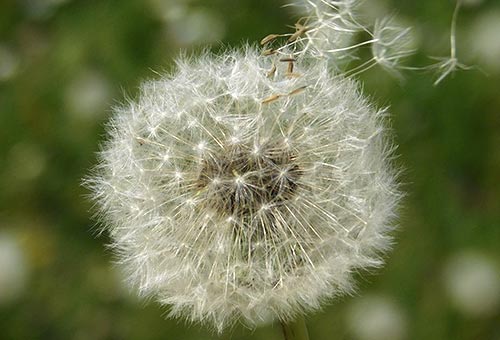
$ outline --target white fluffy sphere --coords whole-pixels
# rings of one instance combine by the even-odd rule
[[[325,61],[304,58],[295,62],[292,75],[286,62],[264,56],[251,47],[242,52],[230,52],[218,57],[206,54],[197,59],[179,61],[175,73],[160,79],[144,83],[136,101],[115,110],[109,129],[109,140],[103,147],[97,171],[88,181],[113,241],[112,245],[131,283],[143,295],[151,297],[169,306],[172,315],[211,325],[220,331],[239,320],[251,326],[275,319],[286,321],[307,311],[317,309],[323,300],[352,290],[351,276],[356,270],[381,265],[380,253],[387,248],[390,240],[387,234],[398,196],[393,173],[388,168],[387,157],[390,151],[385,139],[382,119],[384,112],[373,108],[361,93],[356,82],[332,74]]]

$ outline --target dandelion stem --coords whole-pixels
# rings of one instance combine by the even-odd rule
[[[293,321],[286,323],[282,322],[281,324],[285,340],[309,340],[307,328],[304,317],[300,316]]]

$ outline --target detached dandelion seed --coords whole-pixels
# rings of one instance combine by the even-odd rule
[[[112,247],[131,284],[143,296],[151,297],[170,308],[170,315],[209,325],[219,332],[239,321],[251,327],[274,320],[288,323],[310,311],[318,309],[325,300],[353,291],[352,274],[358,270],[377,267],[382,264],[381,254],[389,247],[394,209],[399,197],[394,172],[390,167],[391,146],[387,139],[384,126],[386,112],[375,108],[360,91],[360,87],[355,81],[334,73],[329,60],[315,57],[317,50],[296,54],[295,43],[302,38],[302,33],[274,54],[267,54],[255,47],[247,47],[241,51],[228,51],[219,57],[206,53],[196,58],[180,58],[173,74],[142,84],[137,100],[115,109],[95,173],[86,180],[112,239]],[[263,38],[264,45],[282,37],[289,40],[290,35],[276,35]]]
[[[442,82],[447,76],[451,74],[457,70],[466,70],[471,69],[471,67],[463,64],[458,61],[456,53],[456,23],[461,3],[461,0],[457,0],[455,8],[452,19],[450,34],[450,57],[433,58],[441,61],[432,66],[437,69],[440,74],[434,83],[434,87],[435,86]]]

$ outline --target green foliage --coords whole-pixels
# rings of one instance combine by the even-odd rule
[[[202,328],[164,319],[165,311],[154,304],[136,300],[120,283],[120,274],[113,268],[106,235],[97,236],[85,190],[80,185],[81,179],[95,162],[95,156],[111,106],[133,97],[140,82],[172,67],[172,58],[183,49],[191,52],[203,45],[202,41],[188,47],[175,37],[176,16],[184,10],[210,11],[224,29],[212,48],[216,51],[224,45],[239,45],[245,40],[256,41],[268,34],[287,32],[295,20],[290,10],[280,8],[281,1],[215,0],[209,5],[202,1],[171,1],[161,7],[161,1],[116,0],[106,1],[7,1],[0,2],[0,46],[13,56],[12,75],[1,77],[6,58],[0,54],[0,231],[14,236],[23,252],[28,273],[24,288],[15,298],[0,302],[0,332],[3,339],[218,339]],[[408,74],[403,84],[376,69],[362,75],[366,90],[382,105],[390,103],[395,142],[399,144],[397,164],[403,169],[402,182],[407,196],[404,201],[394,251],[387,257],[388,266],[374,275],[364,275],[358,291],[360,296],[371,294],[388,296],[398,304],[406,316],[408,339],[500,339],[497,323],[500,313],[498,309],[480,317],[465,314],[448,299],[443,277],[447,261],[456,254],[469,250],[483,254],[499,267],[500,221],[500,119],[499,73],[484,74],[475,69],[457,73],[434,88],[432,74]],[[423,46],[433,53],[448,53],[447,38],[453,3],[426,1],[392,1],[393,10],[412,20],[422,34]],[[322,312],[312,315],[308,321],[311,339],[351,339],[351,334],[345,321],[350,305],[357,297],[346,297],[334,302]],[[251,332],[239,326],[224,335],[222,339],[279,339],[282,333],[279,325],[271,325]],[[458,55],[467,50],[460,36],[479,13],[492,10],[495,5],[493,1],[461,10],[458,23]],[[414,62],[426,61],[423,54],[415,56]]]

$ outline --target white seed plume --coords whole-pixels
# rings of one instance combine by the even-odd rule
[[[299,13],[306,15],[299,21],[305,28],[303,34],[284,48],[296,47],[295,54],[305,54],[320,58],[330,59],[331,63],[336,69],[346,71],[350,74],[362,72],[376,65],[380,66],[394,75],[400,76],[397,69],[404,68],[400,64],[403,59],[414,53],[412,37],[410,28],[394,24],[394,18],[389,17],[378,20],[372,24],[366,23],[359,19],[356,14],[363,1],[359,0],[298,0],[290,4],[298,8]],[[357,55],[358,50],[363,47],[369,47],[372,55],[370,59],[366,60]],[[347,63],[356,60],[358,65],[352,66]],[[368,37],[359,41],[360,34]],[[352,69],[346,70],[347,65]]]
[[[450,36],[450,56],[435,58],[439,62],[418,67],[402,65],[403,60],[416,52],[416,42],[410,27],[404,27],[396,23],[395,17],[391,16],[377,20],[373,23],[364,22],[357,13],[363,4],[363,0],[293,0],[290,5],[298,8],[298,12],[304,15],[295,26],[296,30],[296,37],[286,45],[276,51],[280,53],[291,49],[294,55],[304,55],[329,59],[332,67],[338,72],[351,76],[361,73],[377,65],[396,77],[402,79],[401,70],[434,70],[438,75],[433,85],[437,85],[456,70],[467,70],[472,68],[459,62],[456,52],[456,23],[459,10],[462,0],[457,0],[451,23]],[[362,57],[357,52],[364,47],[369,47],[371,52],[371,58]]]

